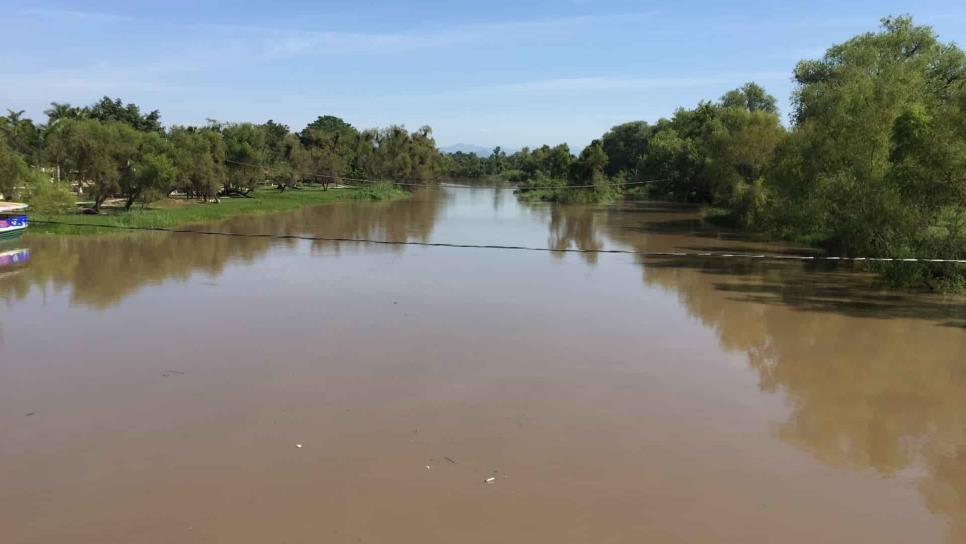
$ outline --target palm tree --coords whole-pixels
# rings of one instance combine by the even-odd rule
[[[57,122],[63,119],[74,118],[78,117],[82,114],[80,109],[72,106],[68,103],[62,103],[52,102],[51,107],[43,112],[48,116],[48,127],[54,126]]]

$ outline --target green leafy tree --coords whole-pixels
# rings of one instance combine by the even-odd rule
[[[632,177],[636,177],[641,162],[648,152],[648,143],[653,133],[652,127],[646,121],[635,121],[615,126],[602,136],[601,141],[603,148],[609,159],[605,169],[606,174],[612,176],[624,171]]]
[[[490,175],[498,175],[504,171],[506,164],[506,154],[500,146],[496,146],[488,158],[486,164],[486,172]]]
[[[5,140],[0,139],[0,195],[9,200],[17,197],[18,188],[22,186],[26,181],[29,174],[29,168],[21,156],[8,146]]]
[[[158,133],[139,133],[123,126],[117,136],[129,139],[134,142],[133,153],[121,167],[121,176],[119,182],[122,194],[126,196],[126,209],[130,209],[135,202],[146,204],[169,194],[177,180],[177,171],[171,156],[170,143]]]
[[[307,162],[317,179],[322,182],[324,189],[331,182],[337,182],[351,170],[359,177],[368,177],[375,174],[373,160],[375,141],[371,134],[366,137],[367,141],[361,141],[364,137],[353,126],[338,117],[328,115],[319,117],[303,129],[299,134],[299,138],[306,151]],[[324,170],[329,178],[319,177]]]
[[[38,168],[30,167],[17,152],[10,148],[4,140],[0,139],[0,196],[7,200],[23,200],[31,207],[32,211],[40,213],[58,213],[66,211],[74,206],[75,200],[68,187],[61,183],[56,182]]]
[[[48,175],[35,168],[31,168],[25,180],[21,197],[29,205],[32,212],[48,214],[56,214],[68,212],[76,206],[76,198],[68,184],[51,179]]]
[[[256,185],[266,179],[266,161],[267,155],[265,131],[260,127],[251,123],[226,124],[222,129],[225,145],[227,174],[224,193],[229,195],[233,194],[247,196],[253,191]]]
[[[571,173],[570,180],[572,185],[592,185],[596,188],[601,187],[606,182],[606,178],[604,174],[604,169],[608,161],[607,155],[600,140],[595,140],[585,148],[571,166]]]
[[[723,107],[745,109],[752,112],[759,111],[772,114],[778,114],[777,102],[775,98],[766,92],[764,88],[753,82],[749,82],[740,88],[730,91],[721,97],[720,102]]]
[[[289,127],[285,125],[270,120],[260,126],[265,134],[265,139],[266,157],[269,164],[274,165],[285,161],[289,152],[287,138],[290,134]]]
[[[330,148],[326,147],[314,147],[307,151],[307,164],[310,171],[315,178],[321,183],[324,190],[327,190],[330,184],[336,184],[340,183],[345,175],[348,166],[341,156]]]
[[[653,184],[654,190],[659,194],[674,200],[682,200],[697,201],[710,199],[710,188],[706,187],[700,173],[704,165],[704,160],[695,140],[679,133],[670,121],[664,120],[658,123],[654,136],[649,140],[649,151],[643,162],[647,177],[658,181]]]
[[[67,178],[76,182],[93,201],[92,211],[99,213],[103,204],[107,199],[120,191],[121,170],[128,165],[134,154],[135,147],[128,137],[130,133],[125,130],[130,128],[118,123],[104,123],[91,119],[65,120],[57,131],[48,136],[48,144],[53,155],[63,159]]]
[[[187,197],[205,200],[213,199],[222,189],[227,177],[225,164],[226,152],[223,136],[220,131],[209,128],[183,127],[173,127],[170,132],[170,155],[175,167],[176,175],[174,187],[184,192]]]
[[[52,127],[62,120],[85,118],[87,111],[83,108],[75,107],[67,103],[51,102],[49,108],[43,112],[48,116],[48,120],[47,127]]]
[[[424,126],[411,134],[409,138],[409,154],[412,158],[412,164],[409,178],[417,182],[424,183],[435,181],[442,172],[441,158],[432,135],[432,129],[428,126]]]
[[[545,172],[551,177],[557,179],[562,179],[566,177],[571,168],[572,160],[572,156],[568,145],[566,143],[560,144],[550,149],[545,159],[544,166],[540,169]],[[604,153],[605,161],[606,164],[606,153]]]
[[[124,104],[120,98],[112,99],[106,96],[99,101],[86,109],[82,116],[106,122],[114,121],[128,125],[137,130],[148,132],[159,132],[163,129],[160,120],[160,114],[158,110],[154,110],[146,114],[142,114],[139,106],[132,103]]]
[[[304,179],[311,169],[311,153],[305,149],[297,135],[289,133],[285,137],[282,142],[281,156],[273,162],[273,174],[280,190],[297,186],[300,181]]]
[[[770,205],[763,224],[787,236],[802,236],[820,240],[832,251],[849,255],[915,257],[966,257],[966,110],[966,55],[955,45],[941,43],[931,28],[914,24],[910,17],[884,18],[880,32],[863,34],[830,48],[822,59],[801,61],[794,71],[798,86],[793,101],[795,127],[787,142],[779,149],[773,174],[769,177]],[[941,289],[966,287],[963,271],[943,265],[903,265],[886,265],[885,274],[901,283],[927,285]]]
[[[764,187],[766,175],[773,162],[776,148],[784,141],[787,133],[780,123],[778,116],[762,109],[750,110],[743,107],[725,107],[719,112],[702,144],[707,157],[703,174],[710,184],[712,204],[729,207],[737,220],[749,224],[755,221],[767,197]]]
[[[446,160],[451,162],[447,166],[446,170],[452,175],[461,178],[479,178],[485,174],[485,160],[473,153],[467,153],[460,151],[445,155]]]
[[[353,149],[351,167],[351,172],[357,177],[369,179],[375,178],[379,176],[378,142],[380,138],[380,132],[376,129],[368,129],[359,133]]]
[[[311,140],[313,133],[334,134],[339,134],[345,136],[353,136],[359,132],[350,124],[338,117],[329,115],[320,116],[314,121],[308,124],[302,132],[301,137]],[[310,142],[303,142],[308,146]]]
[[[21,155],[28,164],[38,165],[42,152],[42,135],[40,130],[30,119],[23,117],[24,111],[7,110],[8,114],[0,119],[0,133],[10,148]]]

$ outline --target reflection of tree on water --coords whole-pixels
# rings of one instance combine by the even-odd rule
[[[927,508],[950,519],[949,541],[966,542],[966,329],[966,301],[874,290],[869,277],[846,270],[793,263],[768,263],[738,260],[681,258],[646,261],[644,282],[675,290],[685,308],[716,332],[723,348],[746,353],[749,364],[758,374],[762,390],[783,392],[788,401],[792,416],[776,430],[781,439],[813,454],[819,460],[833,466],[875,471],[886,477],[908,468],[924,467],[926,471],[919,487]],[[702,242],[653,225],[633,224],[648,221],[648,214],[636,218],[598,214],[597,225],[612,240],[641,252]]]
[[[385,202],[347,201],[300,209],[291,213],[240,217],[218,226],[218,230],[229,232],[267,234],[282,236],[313,236],[328,238],[372,239],[394,241],[404,241],[408,240],[429,241],[444,195],[437,190],[430,189],[418,193],[411,198]],[[313,240],[313,248],[340,247],[344,242],[321,240]],[[393,246],[392,250],[401,251],[405,248]],[[352,248],[359,244],[351,243]]]
[[[35,237],[30,240],[31,259],[28,267],[20,274],[0,279],[0,298],[8,300],[23,298],[35,287],[71,288],[71,302],[101,308],[111,307],[146,284],[172,279],[187,279],[192,273],[201,272],[214,276],[220,274],[229,262],[253,262],[272,247],[293,246],[299,241],[268,238],[183,234],[134,234],[129,236],[77,237]],[[440,201],[434,198],[414,198],[386,203],[343,203],[302,209],[294,213],[274,214],[237,218],[205,229],[227,232],[284,235],[306,235],[351,238],[407,239],[429,239]],[[336,242],[313,241],[313,248],[338,247]],[[379,246],[380,252],[391,246]]]
[[[386,202],[369,202],[349,201],[322,207],[304,209],[301,214],[308,233],[323,237],[384,240],[389,241],[416,241],[425,242],[429,240],[442,205],[446,196],[438,189],[427,189],[408,199]],[[329,241],[313,241],[313,249],[341,248],[344,243]],[[404,246],[384,246],[384,250],[401,252],[405,250]],[[359,244],[351,244],[354,249]]]
[[[875,290],[870,277],[851,271],[813,265],[689,257],[677,259],[650,259],[642,262],[645,283],[675,290],[685,308],[717,333],[722,348],[746,353],[750,367],[758,373],[761,390],[784,393],[792,414],[776,431],[781,439],[807,451],[825,464],[858,470],[873,470],[886,477],[908,468],[924,467],[920,490],[927,508],[950,519],[949,542],[966,542],[966,301]],[[616,208],[609,212],[588,207],[553,207],[550,220],[552,248],[600,249],[603,236],[622,247],[639,251],[762,251],[761,245],[703,228],[692,213],[659,204]]]
[[[749,270],[737,277],[712,278],[703,270],[658,268],[647,271],[647,281],[684,290],[681,297],[690,311],[717,331],[723,347],[746,352],[751,366],[759,373],[762,390],[784,392],[793,410],[790,418],[777,430],[782,439],[808,451],[827,464],[858,469],[872,468],[885,477],[922,462],[929,473],[921,485],[929,507],[948,515],[956,527],[952,539],[966,538],[966,455],[949,456],[966,448],[966,336],[960,328],[942,326],[931,320],[889,316],[885,307],[878,317],[861,317],[830,311],[800,311],[777,298],[763,305],[749,304],[728,287],[756,287],[773,282],[768,272]],[[809,275],[800,266],[790,266],[786,272],[789,284],[803,286],[795,276]],[[822,273],[808,276],[815,293],[824,290]],[[937,308],[926,305],[927,311],[938,312]],[[840,301],[848,308],[851,301]],[[940,488],[946,493],[931,493]]]
[[[22,247],[18,247],[9,243],[5,244],[0,243],[0,281],[18,274],[24,271],[29,260],[30,254],[29,249]],[[0,348],[3,344],[3,323],[0,319]]]
[[[45,289],[48,284],[57,289],[70,287],[72,302],[102,308],[116,304],[145,284],[170,279],[186,279],[192,272],[199,271],[212,275],[218,275],[231,258],[250,262],[266,250],[271,242],[266,239],[192,235],[188,234],[158,234],[148,235],[97,237],[37,237],[30,241],[32,256],[29,267],[24,273],[0,282],[0,296],[10,299],[26,296],[34,285]]]
[[[604,245],[599,237],[595,209],[588,206],[552,206],[550,214],[550,231],[549,246],[554,249],[566,249],[597,250],[602,249]],[[582,255],[588,263],[596,263],[598,254],[594,253],[587,253]]]

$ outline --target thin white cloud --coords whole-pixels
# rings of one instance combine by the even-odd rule
[[[441,93],[443,95],[458,96],[574,93],[657,89],[662,88],[691,88],[730,84],[739,84],[750,81],[765,82],[789,79],[789,74],[785,72],[749,72],[747,73],[727,73],[696,77],[640,77],[636,78],[607,76],[598,76],[559,78],[525,81],[478,87]]]
[[[19,11],[23,15],[42,18],[47,20],[54,19],[82,22],[118,22],[131,20],[129,17],[117,14],[53,8],[27,8]]]
[[[778,58],[784,60],[791,60],[796,62],[801,60],[812,59],[819,59],[823,58],[827,51],[828,47],[815,46],[811,47],[803,47],[773,55],[773,58]]]
[[[262,53],[273,58],[315,53],[376,52],[439,48],[478,43],[501,43],[545,40],[552,36],[571,37],[578,30],[601,25],[635,24],[654,17],[654,12],[641,13],[579,16],[558,18],[523,20],[514,20],[443,27],[431,26],[395,32],[372,32],[309,31],[268,27],[207,24],[200,25],[207,29],[236,36],[242,35],[261,45]]]
[[[104,65],[92,65],[83,69],[59,70],[45,70],[28,73],[0,73],[0,99],[15,101],[42,97],[46,100],[68,101],[87,100],[105,95],[131,95],[145,93],[155,94],[179,92],[185,88],[169,84],[161,77],[145,77],[144,73],[126,72]]]

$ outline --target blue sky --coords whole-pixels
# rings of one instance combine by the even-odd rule
[[[429,124],[440,145],[466,143],[512,147],[566,142],[577,150],[616,123],[640,119],[652,121],[703,99],[713,99],[747,81],[756,80],[779,98],[783,110],[788,110],[792,69],[799,59],[820,56],[827,47],[857,33],[876,29],[881,16],[911,12],[919,23],[932,25],[944,40],[966,44],[966,2],[941,1],[777,2],[570,0],[525,2],[497,0],[468,2],[415,0],[405,2],[317,1],[142,1],[0,2],[0,108],[23,109],[38,120],[49,101],[89,104],[105,94],[161,111],[164,123],[197,124],[210,117],[225,121],[281,121],[297,130],[320,114],[338,115],[361,129],[398,122],[412,129]]]

